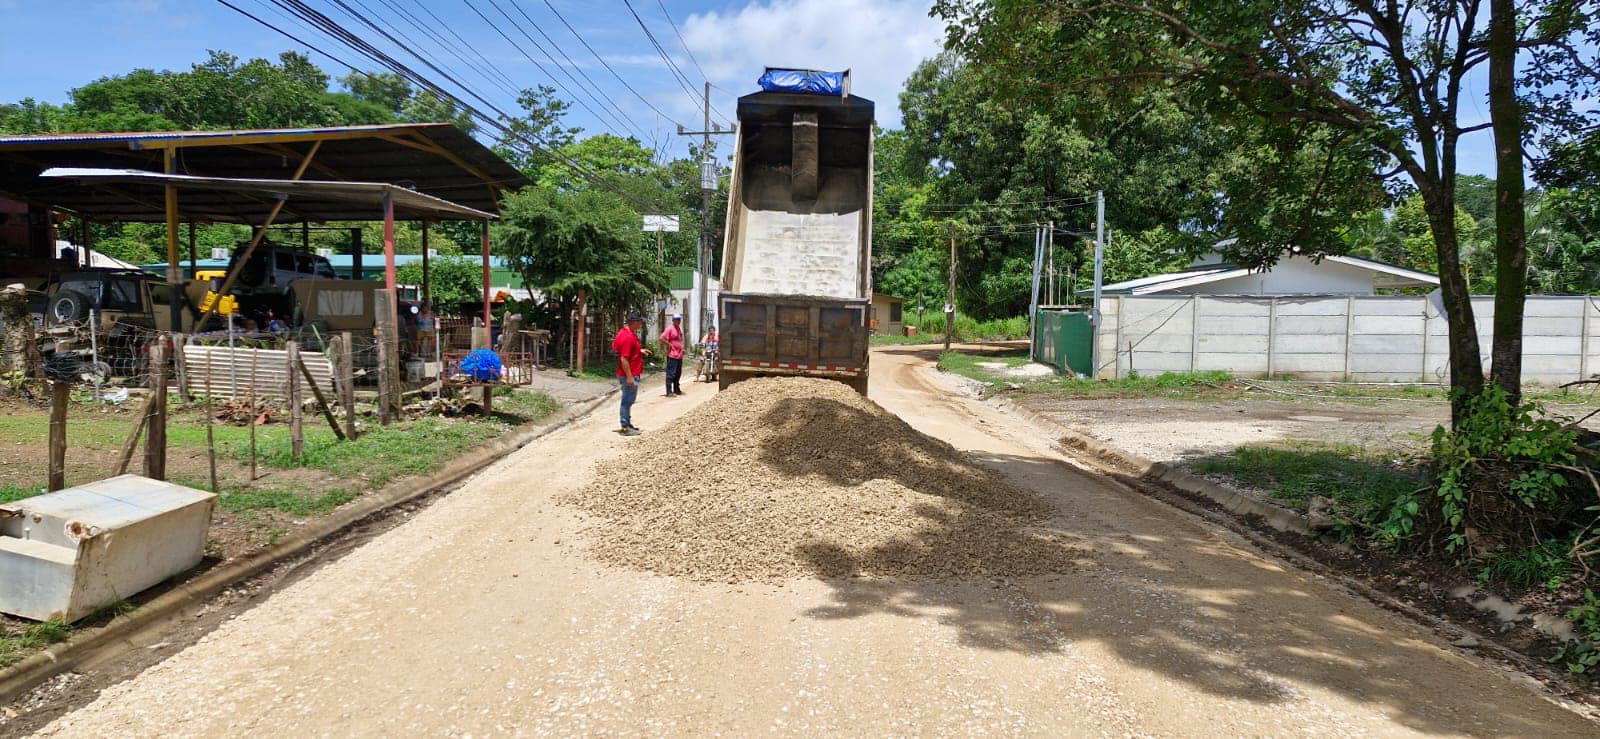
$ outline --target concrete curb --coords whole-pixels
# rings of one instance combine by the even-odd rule
[[[261,574],[281,562],[299,556],[321,542],[348,529],[372,516],[478,473],[487,464],[588,415],[619,392],[615,388],[591,400],[566,408],[550,421],[494,439],[461,456],[426,477],[397,482],[372,493],[288,535],[276,545],[239,560],[225,564],[178,585],[100,628],[83,631],[0,672],[0,704],[6,703],[48,679],[77,666],[102,647],[128,639],[147,628],[157,624],[239,582]]]
[[[1233,514],[1243,516],[1256,516],[1276,530],[1310,536],[1316,535],[1306,516],[1289,508],[1276,505],[1190,473],[1180,466],[1151,460],[1107,444],[1097,439],[1065,427],[1045,416],[1006,400],[999,400],[995,402],[1004,410],[1056,435],[1060,444],[1085,452],[1097,458],[1129,469],[1141,477],[1157,480],[1180,490],[1208,499]]]
[[[1098,459],[1129,468],[1141,477],[1160,481],[1178,489],[1211,500],[1236,516],[1257,516],[1274,529],[1313,537],[1317,534],[1309,525],[1307,517],[1294,510],[1271,504],[1221,484],[1197,476],[1177,466],[1149,460],[1063,426],[1052,419],[1005,399],[995,399],[994,404],[1006,412],[1057,435],[1060,444],[1085,452]],[[1449,593],[1479,611],[1488,613],[1507,624],[1527,621],[1532,629],[1558,641],[1577,642],[1580,635],[1573,623],[1564,616],[1541,612],[1527,613],[1496,595],[1480,592],[1477,585],[1469,583],[1452,588]]]

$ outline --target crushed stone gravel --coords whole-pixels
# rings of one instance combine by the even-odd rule
[[[916,431],[899,418],[838,382],[807,378],[758,378],[740,382],[663,428],[631,441],[626,456],[600,463],[592,483],[564,495],[560,501],[600,518],[590,533],[592,555],[605,562],[699,581],[768,582],[800,577],[938,578],[1039,575],[1071,571],[1083,553],[1068,537],[1046,525],[1055,509],[1033,494],[1017,488],[946,443]]]

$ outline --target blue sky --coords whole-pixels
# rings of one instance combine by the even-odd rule
[[[625,133],[682,151],[677,122],[699,130],[702,118],[697,98],[677,82],[622,0],[550,0],[550,4],[639,95],[629,92],[565,26],[543,0],[345,0],[353,9],[371,8],[380,25],[391,23],[470,87],[507,111],[516,109],[508,90],[543,84],[557,87],[562,97],[584,104],[571,112],[571,122],[587,130]],[[680,0],[630,0],[633,8],[689,80],[696,96],[705,78],[713,84],[714,119],[728,119],[736,95],[752,92],[764,65],[853,70],[855,93],[878,101],[880,122],[897,126],[896,95],[916,63],[938,50],[943,30],[918,0],[759,0],[755,2],[687,2]],[[274,56],[295,44],[213,0],[0,0],[6,31],[0,38],[0,101],[32,98],[63,103],[69,90],[97,78],[139,68],[184,69],[205,58],[208,49],[223,49],[243,58]],[[289,20],[260,0],[230,1],[348,61],[357,62],[355,54]],[[444,35],[469,64],[415,32],[399,9],[425,21],[430,10],[482,54],[482,58]],[[311,4],[369,39],[379,36],[336,10],[335,3],[320,0]],[[314,52],[311,58],[336,78],[348,70]],[[527,13],[556,44],[523,23],[519,10]],[[556,65],[522,35],[524,31],[544,47]],[[516,46],[476,13],[496,21]],[[520,30],[505,23],[501,9],[519,21]],[[390,50],[408,64],[416,60]]]
[[[396,7],[425,20],[424,5],[475,47],[488,62],[460,47],[470,65],[425,40],[415,42],[496,105],[515,110],[508,88],[547,84],[558,88],[563,97],[586,104],[572,111],[571,122],[589,131],[609,131],[635,135],[650,144],[681,152],[684,141],[674,133],[678,122],[698,129],[702,117],[697,100],[678,84],[622,0],[548,0],[616,72],[627,79],[644,100],[630,92],[562,24],[544,0],[345,0],[353,8],[371,7],[381,24],[391,22],[402,31],[412,31]],[[923,0],[771,0],[704,2],[681,0],[628,0],[696,91],[706,77],[713,85],[714,117],[726,121],[736,95],[751,92],[764,65],[853,70],[854,92],[878,101],[880,124],[898,126],[897,94],[916,63],[939,50],[943,31]],[[296,45],[213,0],[0,0],[6,31],[0,38],[0,100],[37,99],[61,103],[69,90],[101,76],[121,74],[135,68],[183,69],[204,58],[208,49],[225,49],[241,57],[273,56]],[[229,0],[244,9],[286,27],[335,55],[357,62],[354,53],[287,20],[261,0]],[[1460,171],[1493,175],[1491,137],[1484,131],[1462,141]],[[475,13],[503,23],[499,8],[518,18],[523,10],[557,43],[552,49],[538,32],[501,25],[515,46]],[[1487,115],[1481,80],[1474,80],[1463,117],[1467,125]],[[334,2],[311,3],[368,38],[378,35],[332,10]],[[554,66],[520,34],[527,30],[558,62]],[[326,57],[311,57],[336,78],[346,71]],[[603,104],[581,90],[592,81]]]

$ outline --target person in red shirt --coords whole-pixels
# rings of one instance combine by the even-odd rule
[[[640,434],[640,430],[631,423],[631,408],[637,396],[638,384],[642,378],[644,358],[649,352],[643,348],[637,333],[643,327],[643,317],[635,312],[629,315],[625,324],[619,331],[614,339],[612,347],[619,357],[616,374],[621,390],[620,420],[622,434],[630,436]]]
[[[681,315],[672,315],[671,324],[660,334],[660,341],[666,345],[666,396],[683,395],[680,383],[685,345],[685,339],[681,326]]]

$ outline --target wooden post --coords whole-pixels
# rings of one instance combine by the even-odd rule
[[[338,351],[336,355],[335,375],[341,403],[344,407],[346,416],[346,437],[352,441],[358,438],[356,419],[353,367],[353,334],[345,330],[338,338]]]
[[[329,424],[336,437],[342,441],[347,439],[338,423],[324,395],[303,360],[296,361],[301,375],[311,390],[319,410]]]
[[[1267,337],[1268,341],[1267,354],[1267,368],[1266,379],[1271,380],[1275,374],[1275,364],[1276,354],[1275,341],[1276,335],[1277,297],[1272,297],[1269,303],[1269,317]]]
[[[580,289],[578,295],[576,342],[576,350],[575,365],[577,373],[582,373],[584,369],[585,342],[587,330],[586,295],[586,290]]]
[[[52,492],[65,488],[64,471],[66,444],[66,425],[67,411],[70,400],[71,384],[64,382],[51,382],[52,393],[49,428],[48,490]]]
[[[300,363],[299,350],[299,341],[287,341],[287,351],[286,382],[290,414],[292,459],[297,463],[302,459],[304,442],[302,419],[302,394],[298,367]]]
[[[257,402],[255,393],[256,389],[256,377],[259,366],[259,348],[251,347],[252,361],[248,397],[248,404],[250,415],[248,423],[249,431],[249,479],[252,484],[257,478],[257,445],[256,440]]]
[[[395,392],[398,369],[397,360],[396,296],[392,288],[375,292],[376,322],[375,330],[377,341],[379,409],[380,424],[388,425],[396,420],[398,401]]]
[[[421,293],[422,301],[425,306],[432,307],[430,285],[429,222],[425,220],[421,222],[422,262],[422,278]]]
[[[214,435],[214,427],[215,415],[212,402],[211,374],[209,364],[208,364],[204,386],[205,398],[206,432],[211,491],[215,494],[219,494],[219,488],[216,464],[216,453]]]
[[[491,287],[490,250],[490,233],[488,221],[483,221],[481,227],[482,277],[483,296],[482,311],[484,326],[492,332],[491,298],[490,291]]]
[[[169,336],[164,334],[153,344],[151,352],[151,380],[152,402],[146,424],[144,471],[146,477],[161,480],[166,480],[167,397],[166,346]]]
[[[187,402],[193,399],[187,380],[187,373],[186,358],[183,351],[183,346],[186,341],[185,335],[181,333],[176,333],[179,329],[175,327],[172,341],[174,354],[173,359],[174,373],[180,398]]]
[[[122,448],[114,475],[121,475],[126,473],[142,432],[146,425],[155,400],[152,394],[141,407],[132,430]]]

